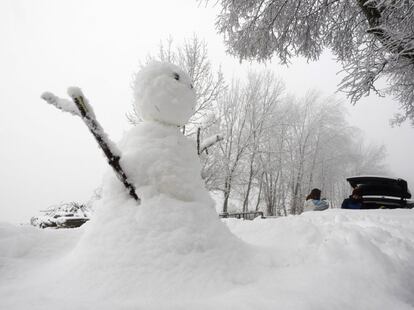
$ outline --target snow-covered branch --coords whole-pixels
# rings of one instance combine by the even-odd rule
[[[222,141],[224,138],[224,137],[218,134],[209,137],[203,140],[200,144],[200,149],[199,154],[201,154],[206,151],[212,146],[218,142]]]
[[[222,11],[216,22],[217,31],[225,35],[228,51],[243,60],[253,60],[266,61],[276,56],[284,63],[288,63],[294,56],[302,56],[310,60],[317,60],[325,48],[331,49],[347,74],[339,88],[346,92],[354,103],[372,91],[381,94],[390,94],[400,102],[402,114],[398,119],[402,120],[408,118],[414,122],[414,26],[414,2],[405,0],[351,0],[347,1],[327,0],[277,0],[247,1],[220,0]],[[378,88],[377,81],[384,76],[388,83],[388,87]]]
[[[67,112],[73,115],[80,116],[80,113],[73,101],[66,99],[61,98],[57,96],[50,92],[44,92],[40,97],[48,103],[65,112]]]

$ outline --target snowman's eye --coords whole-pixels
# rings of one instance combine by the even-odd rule
[[[180,79],[180,77],[178,73],[173,73],[173,76],[175,80],[179,81]]]

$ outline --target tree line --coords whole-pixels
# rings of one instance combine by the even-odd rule
[[[349,193],[350,188],[345,179],[352,175],[385,173],[384,160],[386,155],[384,146],[366,145],[359,129],[349,125],[346,120],[346,111],[344,105],[332,96],[324,97],[316,91],[309,91],[304,97],[296,97],[286,90],[283,82],[271,71],[248,72],[246,79],[233,79],[230,83],[225,80],[220,70],[215,71],[208,58],[207,44],[195,35],[176,48],[172,39],[160,43],[159,54],[148,57],[147,62],[154,59],[176,63],[188,71],[194,82],[198,100],[195,114],[182,132],[196,141],[197,132],[201,133],[201,140],[208,140],[212,136],[219,135],[224,139],[199,154],[203,165],[202,175],[208,189],[220,193],[222,200],[221,212],[262,210],[268,215],[279,215],[298,214],[302,212],[304,198],[313,187],[321,188],[324,196],[331,201],[333,206],[338,206]],[[129,119],[136,123],[140,117],[135,113],[129,114]]]
[[[209,189],[221,192],[223,197],[222,212],[262,210],[268,215],[277,215],[300,214],[303,210],[303,201],[312,188],[316,187],[322,190],[324,196],[331,201],[333,206],[339,206],[343,199],[349,195],[350,188],[346,181],[347,176],[366,174],[384,174],[385,147],[379,146],[365,145],[360,130],[347,124],[345,106],[333,97],[324,97],[316,91],[311,91],[299,98],[289,94],[280,80],[270,71],[249,73],[246,81],[233,80],[217,102],[215,125],[209,127],[206,133],[220,132],[224,139],[206,154],[202,154],[203,168],[203,176]],[[235,201],[234,206],[230,206],[230,201]]]

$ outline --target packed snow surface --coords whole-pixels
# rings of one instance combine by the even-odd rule
[[[140,309],[414,309],[414,210],[331,210],[320,212],[310,212],[297,216],[247,221],[233,219],[224,221],[236,237],[231,238],[219,223],[211,227],[201,227],[199,231],[210,232],[193,238],[186,233],[195,233],[199,225],[204,226],[203,214],[194,211],[194,216],[181,225],[172,226],[172,221],[163,224],[167,216],[159,205],[152,213],[149,209],[138,211],[132,206],[122,211],[100,236],[94,236],[93,249],[86,249],[83,245],[93,225],[106,225],[102,220],[94,219],[79,229],[57,230],[48,229],[42,230],[25,226],[15,226],[4,223],[0,225],[0,309]],[[145,228],[136,224],[146,211],[151,213],[151,230],[144,232]],[[178,206],[173,206],[170,216],[180,221],[184,220]],[[180,229],[191,223],[193,228]]]

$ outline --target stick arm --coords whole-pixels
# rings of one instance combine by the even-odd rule
[[[47,103],[52,105],[61,110],[77,116],[81,116],[81,115],[75,104],[71,101],[67,99],[61,98],[55,95],[51,92],[46,92],[42,93],[41,98],[47,102]]]

